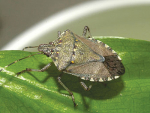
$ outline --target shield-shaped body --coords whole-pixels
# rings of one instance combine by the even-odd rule
[[[82,79],[86,80],[103,82],[104,81],[110,81],[110,80],[118,78],[120,75],[124,74],[125,70],[120,58],[114,50],[113,50],[107,45],[100,41],[90,38],[82,37],[75,34],[69,30],[67,30],[63,32],[58,39],[53,42],[54,47],[52,55],[50,56],[53,60],[53,61],[56,66],[60,71],[63,70],[63,72],[71,74],[81,78]]]

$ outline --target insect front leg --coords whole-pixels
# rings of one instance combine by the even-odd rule
[[[88,38],[92,38],[92,36],[90,32],[90,30],[88,26],[85,26],[83,30],[83,34],[82,34],[85,38],[88,30],[89,35]]]
[[[21,70],[23,71],[17,73],[17,75],[18,75],[25,72],[29,72],[33,71],[42,72],[49,68],[51,65],[51,63],[48,64],[41,69],[37,70],[39,69],[34,69],[26,68],[25,70]]]
[[[77,105],[75,102],[75,100],[73,94],[64,84],[61,80],[61,77],[62,73],[57,77],[59,78],[57,78],[59,83],[63,86],[64,89],[68,91],[72,98],[72,100],[74,104],[74,106],[78,106]]]

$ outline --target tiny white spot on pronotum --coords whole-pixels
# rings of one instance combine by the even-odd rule
[[[91,38],[87,38],[91,40],[93,39]]]
[[[118,59],[121,60],[121,59],[118,55]]]
[[[116,79],[120,77],[118,76],[113,77]]]
[[[109,76],[107,81],[111,81],[112,80]]]
[[[93,77],[92,79],[91,77],[90,81],[94,81]]]
[[[85,77],[81,77],[81,79],[85,80]]]
[[[101,78],[100,77],[99,82],[103,82],[103,79]]]

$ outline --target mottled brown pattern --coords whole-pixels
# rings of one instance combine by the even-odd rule
[[[125,69],[121,61],[118,57],[117,53],[116,52],[112,50],[112,48],[100,41],[90,38],[81,37],[75,34],[70,31],[67,32],[69,32],[74,35],[74,36],[80,43],[84,44],[84,49],[86,50],[84,50],[82,54],[85,54],[84,52],[88,50],[88,51],[93,52],[94,52],[96,56],[97,54],[104,57],[105,59],[105,61],[103,62],[99,60],[95,61],[94,60],[92,61],[82,62],[82,60],[80,64],[77,63],[69,65],[64,72],[75,75],[76,76],[83,78],[84,80],[99,81],[107,81],[108,79],[111,80],[117,78],[121,75],[125,73]],[[78,44],[76,44],[76,51],[77,51],[79,52],[82,48],[81,48],[82,46]],[[75,52],[75,53],[74,57],[75,55],[79,60],[82,55],[80,55],[76,54],[77,52]],[[87,56],[85,55],[87,59],[88,56],[89,58],[88,54]],[[92,58],[92,55],[91,56]]]

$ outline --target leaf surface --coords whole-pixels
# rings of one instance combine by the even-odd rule
[[[113,37],[94,37],[108,45],[119,54],[125,67],[125,74],[118,79],[109,82],[101,83],[86,81],[85,82],[88,86],[92,84],[92,89],[89,91],[84,91],[79,82],[78,78],[72,75],[64,73],[62,77],[62,82],[74,93],[75,100],[78,105],[75,109],[72,100],[68,93],[57,81],[57,77],[60,73],[54,65],[53,62],[51,67],[47,70],[43,72],[37,72],[23,73],[17,77],[16,73],[28,68],[36,69],[40,69],[53,60],[44,55],[36,55],[20,61],[12,65],[0,72],[0,112],[5,113],[9,112],[13,113],[17,112],[22,113],[28,112],[33,113],[46,113],[51,112],[55,113],[62,112],[67,112],[71,113],[76,112],[86,112],[117,113],[137,113],[150,112],[150,56],[150,42],[140,40],[136,40],[127,38]],[[16,60],[28,56],[34,53],[23,51],[0,51],[0,69]]]

